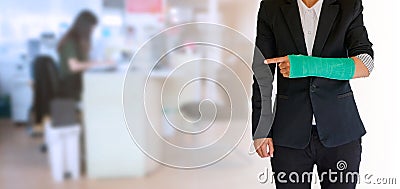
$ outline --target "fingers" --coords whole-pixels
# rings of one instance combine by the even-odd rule
[[[265,148],[266,142],[266,138],[262,138],[264,139],[258,139],[254,141],[254,146],[256,149],[257,154],[262,158],[264,158],[265,157],[267,153],[266,152],[266,146]]]
[[[262,158],[269,157],[268,153],[267,152],[267,144],[265,140],[264,142],[261,146]]]
[[[272,139],[264,139],[260,140],[260,139],[254,143],[256,150],[257,154],[262,158],[271,157],[273,157],[274,149],[274,148],[273,144]]]
[[[259,156],[259,157],[263,158],[262,157],[261,149],[260,148],[256,150],[256,151]]]
[[[279,63],[278,65],[280,69],[286,69],[290,68],[290,66],[289,62],[282,62],[284,63]]]
[[[280,72],[284,77],[288,78],[290,74],[290,68],[284,68],[286,69],[281,69]]]
[[[262,144],[260,147],[260,148],[257,149],[257,154],[262,158],[268,157],[267,149],[266,144]]]
[[[274,149],[273,141],[272,140],[268,140],[268,156],[273,157]]]
[[[289,78],[290,72],[290,62],[288,56],[284,56],[286,57],[279,57],[275,58],[267,59],[263,62],[266,64],[278,64],[279,68],[280,68],[280,72],[284,77]]]
[[[261,147],[266,139],[256,139],[254,142],[254,146],[258,155],[259,155],[262,159],[263,155]]]
[[[279,64],[280,72],[284,77],[289,77],[290,71],[290,66],[289,62],[283,62],[285,63],[281,63]]]
[[[279,63],[286,62],[289,60],[287,56],[283,57],[279,57],[275,58],[267,59],[263,62],[266,64],[272,64],[276,63],[275,64]]]
[[[281,57],[275,58],[267,59],[263,62],[266,64],[278,64],[280,71],[280,72],[283,76],[284,77],[289,78],[290,72],[290,64],[289,57],[287,56],[283,56],[285,57]]]

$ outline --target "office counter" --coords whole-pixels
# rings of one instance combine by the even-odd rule
[[[88,178],[140,177],[147,174],[155,170],[159,164],[149,158],[136,146],[129,133],[125,123],[123,108],[123,88],[125,72],[119,71],[113,72],[88,72],[84,74],[83,107],[84,136],[86,156],[86,167]],[[161,154],[161,149],[160,145],[151,141],[152,139],[147,137],[146,129],[149,125],[144,109],[142,98],[143,94],[143,84],[147,77],[146,74],[137,72],[131,77],[135,82],[128,87],[125,95],[131,95],[126,98],[132,99],[129,103],[129,107],[135,114],[126,116],[134,116],[135,122],[134,131],[131,126],[131,132],[140,133],[145,139],[149,141],[148,145],[152,145],[153,149],[158,150]],[[154,89],[154,94],[159,94],[160,86],[156,85],[162,85],[162,78],[168,76],[162,72],[159,72],[150,77],[151,82],[150,89]],[[154,105],[148,115],[152,120],[156,127],[161,127],[161,106]],[[153,98],[151,95],[145,98]]]

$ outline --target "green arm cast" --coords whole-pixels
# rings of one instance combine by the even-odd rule
[[[309,56],[299,55],[289,55],[290,67],[290,73],[289,78],[299,78],[311,76],[320,77],[339,80],[349,80],[353,78],[355,71],[355,63],[353,59],[349,58],[322,58]]]

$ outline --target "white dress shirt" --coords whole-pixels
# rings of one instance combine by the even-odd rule
[[[319,19],[320,16],[323,3],[323,0],[318,0],[318,2],[310,8],[306,6],[302,0],[297,0],[301,21],[302,26],[307,50],[308,56],[312,56],[312,53],[315,39],[317,32],[318,25]],[[371,56],[367,54],[361,54],[357,56],[364,64],[368,69],[370,73],[371,73],[374,67],[374,62]],[[316,126],[316,120],[314,115],[313,114],[312,124]]]
[[[302,0],[298,0],[298,3],[301,21],[305,40],[307,49],[308,56],[312,56],[312,52],[316,34],[318,26],[319,18],[322,7],[323,0],[319,0],[313,7],[309,8],[306,6]]]

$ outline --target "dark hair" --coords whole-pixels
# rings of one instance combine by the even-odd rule
[[[91,12],[87,10],[83,10],[85,11],[80,12],[78,16],[76,18],[72,26],[62,38],[59,43],[58,45],[58,49],[56,49],[60,52],[62,48],[66,41],[71,40],[73,40],[77,45],[78,43],[78,50],[85,56],[87,56],[89,52],[90,48],[90,41],[92,33],[92,28],[96,25],[98,21],[95,15]]]

